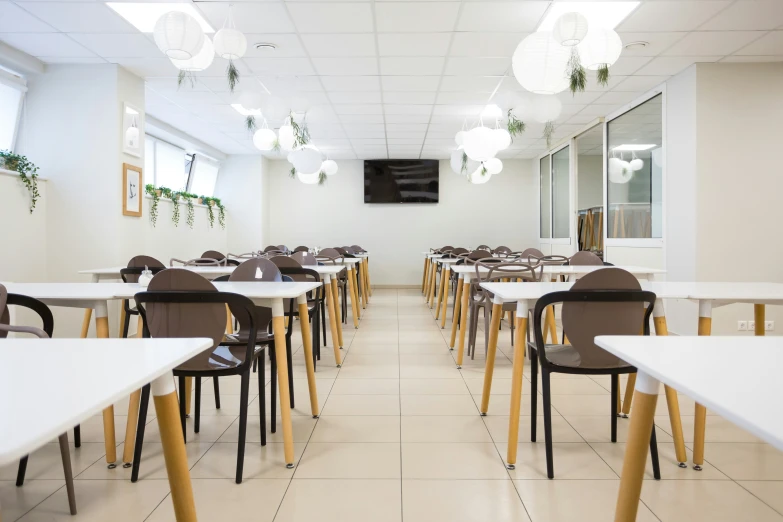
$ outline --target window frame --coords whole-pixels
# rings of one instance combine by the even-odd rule
[[[573,210],[574,183],[573,168],[573,156],[572,137],[563,141],[553,148],[549,149],[544,153],[537,157],[537,170],[538,206],[539,210],[538,215],[538,226],[539,236],[541,235],[541,172],[540,168],[541,162],[544,158],[549,157],[549,211],[550,237],[547,238],[539,237],[540,244],[552,244],[571,245],[574,227],[572,222]],[[569,204],[568,213],[568,237],[562,238],[557,238],[551,237],[555,234],[554,227],[554,196],[553,155],[567,147],[571,147],[569,150],[569,172],[568,179],[569,195],[568,200]]]
[[[20,125],[24,108],[26,101],[26,96],[28,89],[25,80],[12,74],[0,69],[0,83],[12,89],[17,89],[20,93],[20,99],[17,108],[16,115],[14,119],[14,125],[9,148],[10,152],[15,152],[19,135]]]
[[[212,194],[203,194],[204,196],[211,197],[215,197],[215,190],[217,187],[220,174],[221,162],[204,154],[194,152],[192,155],[193,159],[191,163],[190,170],[188,174],[187,191],[192,193],[192,186],[196,172],[198,168],[198,164],[202,161],[210,162],[215,164],[217,169],[215,176],[215,186],[213,189]]]

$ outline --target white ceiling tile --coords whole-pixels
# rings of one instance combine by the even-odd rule
[[[393,132],[398,133],[402,132],[421,133],[426,133],[428,126],[427,124],[395,124],[391,123],[386,125],[386,130],[389,132]]]
[[[317,57],[376,56],[375,41],[374,34],[303,34],[301,37],[310,56]]]
[[[390,138],[387,139],[387,143],[391,149],[393,145],[397,148],[403,148],[400,146],[407,146],[416,145],[420,146],[424,141],[423,136],[418,138],[416,137]],[[407,148],[412,148],[411,146]]]
[[[574,104],[566,103],[562,105],[561,114],[564,116],[569,116],[578,112],[584,109],[588,105],[582,104]]]
[[[590,91],[605,92],[614,88],[629,76],[622,75],[616,72],[616,69],[610,67],[610,75],[607,87],[598,84],[595,71],[587,70],[588,80],[585,91]]]
[[[483,92],[493,92],[502,79],[500,76],[444,76],[440,89],[442,91],[460,91]]]
[[[338,117],[334,109],[329,105],[315,105],[307,108],[307,120],[313,122],[323,122],[336,123],[338,118]]]
[[[669,79],[670,76],[640,76],[632,76],[625,79],[617,86],[612,90],[617,91],[625,91],[641,93],[645,92],[659,85]]]
[[[380,83],[379,76],[330,76],[321,76],[321,80],[325,89],[330,92],[335,91],[353,92],[372,91],[380,91]]]
[[[356,154],[349,150],[342,150],[338,151],[334,151],[329,153],[329,157],[336,160],[345,159],[355,159],[357,158]]]
[[[172,81],[176,84],[176,77],[178,70],[172,64],[170,60],[161,55],[158,59],[146,58],[122,58],[106,57],[105,59],[111,63],[116,63],[127,69],[142,78],[150,76],[173,76]],[[222,82],[226,82],[225,77]]]
[[[393,92],[385,91],[383,94],[384,103],[391,104],[435,104],[436,92]]]
[[[56,57],[41,56],[37,58],[47,64],[96,64],[107,63],[107,60],[103,58],[94,56],[72,57]],[[177,83],[175,79],[173,83]]]
[[[32,2],[21,3],[17,4],[44,22],[63,32],[95,33],[137,33],[136,29],[115,12],[104,4],[99,2],[89,3]]]
[[[425,142],[426,146],[433,148],[433,147],[437,147],[441,146],[446,147],[451,147],[455,143],[453,139],[436,139],[428,137]]]
[[[455,135],[459,130],[458,125],[453,131],[447,132],[438,132],[430,130],[427,131],[427,138],[446,139],[453,139]],[[456,148],[456,143],[454,145]]]
[[[341,58],[314,57],[312,60],[318,73],[322,75],[378,75],[377,59],[365,57]]]
[[[483,92],[479,93],[469,92],[455,92],[442,91],[438,95],[436,104],[486,104],[489,98],[489,93]]]
[[[462,122],[446,123],[436,123],[434,122],[429,125],[428,130],[428,134],[433,132],[446,133],[450,133],[452,139],[457,131],[461,130],[462,126]]]
[[[611,113],[615,109],[616,105],[591,104],[583,108],[578,114],[585,115],[590,115],[596,117],[603,117]]]
[[[720,56],[676,57],[667,57],[655,58],[642,68],[638,70],[638,74],[643,75],[674,75],[685,69],[694,63],[701,62],[714,62],[721,58]]]
[[[417,2],[375,2],[376,26],[378,32],[439,32],[452,31],[455,26],[459,9],[459,2],[430,2],[421,1]]]
[[[346,132],[347,136],[352,139],[367,138],[386,138],[386,131],[382,129],[380,130],[356,131],[350,131]]]
[[[329,97],[334,104],[344,104],[348,103],[357,104],[368,104],[381,103],[382,99],[380,91],[354,92],[346,92],[339,91],[335,92],[330,92]]]
[[[370,33],[374,30],[370,3],[344,3],[330,2],[328,3],[287,3],[288,9],[295,24],[300,33]]]
[[[334,107],[335,112],[340,115],[346,115],[383,114],[383,106],[380,104],[341,104]]]
[[[64,34],[58,33],[7,33],[2,35],[2,40],[14,47],[28,54],[35,56],[66,57],[95,57],[94,53],[74,41]]]
[[[142,34],[107,34],[85,33],[73,33],[68,36],[99,56],[128,57],[156,57],[160,56],[160,52],[155,44]]]
[[[732,5],[707,22],[699,29],[706,30],[732,31],[745,30],[769,30],[779,28],[783,23],[783,3],[779,0],[753,0],[745,2],[738,2]]]
[[[450,52],[450,56],[473,56],[496,57],[506,57],[510,58],[518,45],[530,33],[514,32],[505,33],[499,32],[455,32]]]
[[[346,132],[350,133],[354,132],[377,131],[384,131],[385,127],[383,123],[376,124],[370,123],[345,123],[342,125]]]
[[[384,113],[388,115],[430,115],[432,112],[432,105],[400,105],[388,104],[384,106]]]
[[[232,16],[237,29],[246,34],[289,33],[295,33],[295,28],[288,15],[282,2],[240,2],[233,5]],[[227,18],[229,2],[198,2],[197,7],[204,15],[216,31],[223,26]]]
[[[386,139],[363,138],[365,139],[354,139],[350,141],[356,146],[371,146],[376,145],[374,146],[386,145]]]
[[[651,60],[651,57],[633,56],[621,55],[619,59],[609,68],[610,72],[610,75],[615,75],[627,76],[636,73],[640,68]]]
[[[644,47],[637,47],[622,50],[623,55],[632,56],[656,56],[660,54],[676,42],[686,36],[687,32],[618,32],[623,44],[627,45],[634,42],[645,42],[648,44]]]
[[[420,75],[424,76],[441,74],[445,58],[439,57],[380,57],[380,67],[382,75],[402,76],[409,75],[416,76]]]
[[[474,116],[478,116],[486,105],[434,105],[433,114],[438,115]]]
[[[430,120],[430,115],[426,114],[386,114],[385,119],[386,123],[401,123],[405,124],[412,123],[426,123]]]
[[[318,76],[284,76],[258,75],[255,79],[266,87],[271,94],[275,95],[279,95],[291,92],[318,92],[322,91],[320,82]]]
[[[320,139],[317,145],[322,148],[326,148],[347,149],[351,147],[351,142],[347,139]]]
[[[57,31],[53,27],[45,23],[13,3],[8,1],[0,1],[0,33],[17,32],[28,33],[53,32]]]
[[[379,56],[445,56],[448,51],[449,43],[451,39],[451,33],[381,33],[377,35],[378,39]]]
[[[345,115],[340,115],[340,121],[344,123],[355,123],[370,124],[374,123],[383,124],[384,122],[384,117],[382,114],[372,115],[347,115],[343,114]]]
[[[268,58],[246,57],[241,60],[251,69],[252,73],[260,76],[267,75],[310,75],[315,74],[309,59],[305,57],[280,57]]]
[[[730,0],[667,0],[661,1],[644,2],[623,21],[616,29],[620,32],[648,32],[652,30],[667,32],[674,31],[690,31],[694,30],[732,3]]]
[[[440,76],[382,76],[381,83],[384,91],[436,91],[440,80]]]
[[[452,114],[444,115],[437,114],[433,114],[430,121],[431,125],[448,125],[452,127],[457,126],[457,130],[463,126],[463,124],[471,124],[475,121],[475,117],[469,121],[470,118],[464,116]]]
[[[307,54],[299,39],[298,35],[294,34],[270,34],[266,33],[262,34],[250,33],[245,33],[248,46],[245,57],[293,57],[306,56]],[[255,44],[270,43],[275,45],[276,49],[272,50],[268,49],[257,49]]]
[[[548,1],[529,1],[513,2],[482,1],[464,3],[458,26],[457,31],[523,32],[531,32],[535,30],[549,3]]]
[[[451,57],[448,60],[444,74],[451,75],[502,75],[511,69],[511,60],[507,57]]]
[[[736,54],[743,55],[779,55],[783,54],[783,31],[772,31],[763,36],[759,39],[740,49]]]
[[[778,55],[747,56],[743,55],[735,55],[726,57],[721,60],[721,62],[730,62],[753,63],[778,62],[783,61],[783,53]]]
[[[618,91],[605,93],[597,100],[598,103],[607,104],[623,105],[629,103],[639,96],[640,92],[629,92]]]
[[[731,54],[764,35],[764,32],[756,31],[710,31],[706,32],[698,31],[689,34],[665,51],[662,55],[671,56],[711,56]]]

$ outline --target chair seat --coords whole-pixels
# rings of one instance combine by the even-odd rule
[[[247,343],[249,336],[249,331],[240,329],[239,331],[233,334],[226,335],[226,339],[231,342]],[[256,338],[256,343],[269,343],[274,342],[274,334],[270,333],[266,331],[257,331]]]
[[[572,345],[554,344],[546,344],[546,356],[549,362],[553,365],[566,368],[601,369],[614,370],[622,368],[631,368],[632,366],[618,359],[617,364],[609,366],[605,364],[598,364],[591,357],[583,357]],[[532,341],[528,341],[529,349],[536,350],[536,344]]]
[[[176,372],[193,372],[223,370],[227,370],[234,369],[240,366],[244,361],[247,350],[247,346],[227,346],[221,345],[214,349],[209,358],[207,364],[204,363],[203,357],[198,356],[185,362],[173,370]]]

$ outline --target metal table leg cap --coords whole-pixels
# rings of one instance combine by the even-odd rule
[[[461,369],[462,367],[459,365],[456,366],[457,369]]]
[[[341,364],[337,364],[336,366],[337,368],[341,368]]]
[[[629,418],[627,414],[623,414],[622,413],[621,418],[627,419]]]
[[[485,412],[480,412],[480,416],[487,416],[487,413]]]
[[[292,469],[294,468],[294,464],[292,463],[288,463],[287,465],[286,463],[286,468],[288,469]]]
[[[313,415],[312,418],[317,419],[319,418],[319,415]]]
[[[695,465],[694,464],[693,469],[697,471],[702,471],[702,466],[700,465]]]
[[[687,468],[687,464],[684,462],[679,462],[677,467],[684,468],[682,469]]]
[[[515,465],[513,464],[507,464],[506,467],[509,470],[515,470]]]
[[[116,463],[111,463],[107,465],[108,470],[109,469],[115,469],[117,467]]]
[[[130,468],[132,467],[132,463],[128,462],[127,463],[123,463],[123,468]]]
[[[454,351],[454,349],[455,348],[451,347],[450,346],[449,351]]]

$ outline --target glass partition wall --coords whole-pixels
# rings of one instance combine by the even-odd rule
[[[603,251],[604,192],[603,183],[603,125],[597,125],[575,138],[576,158],[576,231],[578,251],[589,250],[602,257]]]
[[[568,145],[539,160],[540,222],[540,239],[546,242],[559,243],[570,240],[570,225],[569,221],[570,207],[570,149]]]
[[[551,208],[551,164],[550,166],[551,157],[548,155],[540,159],[539,165],[540,167],[539,173],[540,189],[540,238],[545,239],[551,238],[551,216],[550,212]]]

